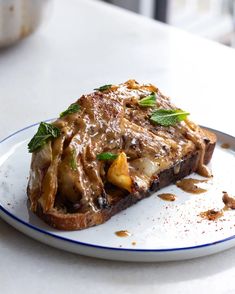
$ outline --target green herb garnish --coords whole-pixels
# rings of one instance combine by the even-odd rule
[[[93,89],[96,90],[97,90],[102,92],[107,90],[111,88],[112,86],[112,84],[106,84],[108,85],[104,85],[98,88]]]
[[[77,103],[74,103],[70,105],[67,110],[66,110],[61,113],[60,114],[60,118],[61,118],[69,114],[75,113],[79,111],[80,107]]]
[[[76,149],[74,148],[71,153],[71,158],[69,163],[72,170],[75,171],[77,170],[77,158]]]
[[[138,104],[143,107],[152,107],[156,105],[156,95],[153,91],[151,94],[143,98],[138,101]]]
[[[100,160],[115,160],[118,156],[118,154],[114,154],[110,152],[105,152],[103,153],[99,153],[101,154],[97,155],[97,159]]]
[[[51,139],[59,137],[61,132],[60,133],[60,129],[50,124],[45,122],[41,122],[37,131],[37,133],[36,133],[28,144],[28,149],[31,154],[33,152],[44,146],[49,139]]]
[[[179,109],[173,110],[157,109],[159,110],[154,111],[149,119],[153,122],[163,126],[170,126],[174,125],[179,122],[185,120],[189,114],[189,113]]]

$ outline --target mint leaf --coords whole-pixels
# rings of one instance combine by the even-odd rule
[[[163,126],[171,126],[176,124],[186,119],[189,114],[189,113],[179,109],[173,110],[157,109],[159,110],[154,111],[151,116],[150,119],[152,122]]]
[[[59,137],[61,132],[60,133],[60,129],[52,125],[45,122],[41,122],[37,131],[37,132],[28,144],[28,151],[31,153],[37,150],[45,145],[48,140]]]
[[[76,149],[74,148],[71,153],[70,163],[69,161],[69,163],[72,170],[75,171],[77,170],[77,158]]]
[[[61,113],[60,114],[60,118],[61,118],[69,114],[75,113],[79,111],[80,107],[77,103],[74,103],[70,105],[67,110],[66,110]]]
[[[112,86],[112,84],[106,84],[108,85],[104,85],[98,88],[93,89],[96,90],[97,90],[102,92],[107,90],[111,88]]]
[[[115,160],[118,156],[118,154],[114,154],[110,152],[105,152],[103,153],[99,153],[101,154],[97,155],[97,159],[100,160]]]
[[[152,107],[156,105],[156,95],[153,91],[151,94],[143,98],[138,101],[138,104],[143,107]]]

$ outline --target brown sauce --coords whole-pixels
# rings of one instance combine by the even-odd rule
[[[210,170],[204,163],[205,159],[206,147],[205,141],[201,136],[200,132],[199,131],[199,127],[192,122],[187,119],[186,118],[185,122],[188,127],[187,134],[187,135],[191,141],[195,144],[200,151],[199,159],[198,164],[197,170],[196,172],[200,175],[204,177],[211,177],[212,175]]]
[[[221,146],[221,148],[228,149],[231,147],[230,144],[226,143],[222,143]]]
[[[131,235],[130,232],[129,232],[126,230],[121,230],[114,233],[119,237],[127,237]]]
[[[227,192],[223,192],[223,197],[222,199],[225,205],[224,210],[235,209],[235,198],[230,196],[229,196]]]
[[[127,156],[131,158],[139,158],[139,154],[148,154],[149,159],[153,159],[163,168],[164,164],[168,167],[177,157],[182,158],[194,151],[195,145],[200,153],[199,169],[200,174],[208,176],[209,172],[208,168],[204,166],[205,149],[204,136],[200,131],[199,127],[186,120],[175,127],[169,127],[169,132],[159,131],[149,122],[149,116],[141,109],[132,109],[128,115],[123,106],[125,102],[146,92],[147,95],[158,90],[152,86],[141,86],[134,81],[130,81],[117,88],[117,92],[98,93],[82,96],[79,102],[82,111],[58,120],[53,124],[60,128],[62,135],[49,145],[51,149],[42,153],[49,154],[48,158],[40,152],[36,154],[33,160],[28,192],[30,197],[32,210],[36,211],[39,202],[46,214],[53,206],[57,209],[55,201],[59,197],[62,203],[69,201],[73,203],[81,202],[84,210],[90,210],[90,206],[96,212],[99,208],[94,204],[104,189],[106,170],[103,171],[102,182],[100,176],[102,163],[95,160],[95,155],[107,147],[115,152],[119,150],[127,150]],[[76,147],[77,167],[76,171],[67,170],[70,153],[64,150],[71,150]],[[174,107],[167,98],[159,94],[157,104],[162,108],[170,109]],[[43,169],[40,156],[50,166],[42,182],[36,175]],[[207,190],[196,187],[187,192],[194,193],[202,193]],[[115,234],[120,237],[131,236],[128,231],[120,231]],[[132,142],[133,138],[138,138],[137,142],[130,148],[128,141]],[[180,164],[173,169],[175,174],[180,173]],[[155,158],[155,154],[159,155],[159,159]],[[120,185],[121,189],[126,188]]]
[[[198,186],[198,184],[207,182],[207,180],[201,180],[189,178],[186,179],[184,179],[176,182],[178,183],[176,183],[177,187],[178,187],[184,191],[189,193],[198,194],[206,192],[207,190]]]
[[[210,221],[214,221],[218,219],[223,216],[223,210],[217,210],[219,211],[212,209],[209,210],[204,212],[201,212],[200,215],[201,217],[206,219]]]
[[[212,177],[212,175],[211,171],[206,165],[202,164],[201,166],[200,164],[197,170],[197,173],[202,176],[205,177]]]
[[[163,200],[168,201],[175,201],[176,199],[176,195],[169,193],[163,193],[161,194],[160,194],[157,196]]]

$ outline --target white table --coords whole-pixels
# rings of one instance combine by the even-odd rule
[[[0,140],[9,134],[32,123],[56,116],[81,94],[103,84],[121,82],[131,78],[154,83],[167,94],[172,97],[176,104],[191,111],[194,119],[202,124],[235,135],[233,98],[235,98],[235,51],[214,43],[116,8],[90,0],[56,0],[50,22],[31,37],[14,47],[0,51],[0,99],[1,105],[0,126]],[[235,293],[235,248],[216,255],[194,260],[157,264],[134,264],[99,260],[75,255],[54,249],[30,239],[0,220],[0,294],[29,293],[136,293],[211,293]]]

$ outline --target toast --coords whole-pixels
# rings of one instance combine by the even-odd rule
[[[79,230],[104,223],[114,215],[143,199],[162,188],[171,184],[194,172],[209,177],[210,172],[206,165],[211,159],[216,142],[216,137],[213,133],[201,128],[187,118],[188,114],[174,106],[168,97],[164,96],[156,87],[150,84],[141,85],[132,79],[120,85],[106,85],[99,88],[92,93],[81,97],[65,111],[61,113],[60,118],[51,124],[41,123],[37,132],[29,144],[29,151],[33,153],[27,190],[31,210],[52,227],[62,230]]]

